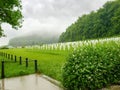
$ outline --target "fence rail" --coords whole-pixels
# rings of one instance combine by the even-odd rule
[[[4,64],[7,63],[15,63],[19,62],[20,65],[24,64],[22,63],[25,62],[26,69],[28,66],[29,68],[29,62],[34,62],[34,66],[35,72],[36,74],[38,71],[38,67],[37,62],[38,64],[37,60],[31,60],[27,58],[26,58],[23,60],[22,56],[21,56],[17,58],[17,56],[16,55],[8,54],[4,52],[0,52],[0,56],[4,57],[9,60],[2,60],[1,63],[1,78],[5,78],[5,72],[4,67],[5,69]]]

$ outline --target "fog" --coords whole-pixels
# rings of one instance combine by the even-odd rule
[[[49,33],[49,35],[59,35],[66,30],[66,28],[70,25],[75,21],[76,21],[78,17],[82,16],[83,14],[87,14],[94,10],[94,11],[99,9],[104,4],[109,0],[106,0],[72,0],[22,0],[23,9],[22,11],[24,18],[23,27],[18,30],[16,30],[12,29],[10,25],[6,24],[2,24],[2,28],[5,30],[5,34],[8,36],[4,38],[0,38],[0,45],[8,44],[9,40],[10,39],[16,37],[28,35],[33,34],[42,35],[46,36],[45,32],[46,33]]]

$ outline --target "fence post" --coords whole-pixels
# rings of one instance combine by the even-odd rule
[[[15,63],[17,60],[17,56],[15,54]]]
[[[10,59],[12,60],[12,55],[10,55]]]
[[[4,56],[5,58],[5,54],[4,52]]]
[[[4,70],[4,61],[0,62],[2,63],[2,67],[1,74],[1,78],[4,78],[5,77]]]
[[[20,65],[22,65],[22,57],[20,55]]]
[[[13,55],[11,55],[11,60],[13,60]]]
[[[28,67],[28,58],[26,58],[26,67]]]
[[[37,72],[37,60],[33,61],[35,62],[35,72]]]
[[[10,54],[8,54],[8,59],[10,59]]]
[[[6,59],[7,57],[7,52],[6,54]]]

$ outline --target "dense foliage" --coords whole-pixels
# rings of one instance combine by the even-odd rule
[[[113,0],[115,1],[110,1],[108,2],[101,8],[97,11],[95,12],[91,12],[91,13],[87,15],[83,15],[83,16],[78,18],[78,20],[66,29],[66,32],[64,32],[60,35],[59,42],[75,41],[88,39],[95,38],[111,37],[112,36],[120,35],[120,23],[119,25],[120,21],[120,0]]]
[[[83,46],[77,50],[72,53],[68,58],[68,59],[63,68],[63,83],[64,87],[68,89],[69,90],[95,90],[99,88],[103,88],[105,86],[118,82],[120,79],[120,40],[116,42],[113,41],[101,43],[93,44],[91,44]]]
[[[16,29],[21,26],[22,21],[22,17],[21,10],[22,9],[21,4],[21,0],[0,0],[0,36],[4,35],[3,34],[3,30],[1,26],[2,23],[8,23],[13,26],[11,27]]]

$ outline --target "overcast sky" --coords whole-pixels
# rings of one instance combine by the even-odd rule
[[[24,18],[23,27],[18,30],[16,30],[12,29],[10,25],[6,24],[3,24],[2,26],[5,31],[5,34],[8,36],[4,38],[0,38],[0,45],[8,44],[9,39],[15,37],[23,35],[27,35],[32,33],[41,34],[44,32],[48,33],[52,33],[58,35],[59,35],[66,30],[66,28],[70,25],[75,21],[76,21],[78,17],[84,14],[86,14],[94,10],[98,10],[104,3],[108,1],[109,0],[22,0],[23,10],[22,10]]]

